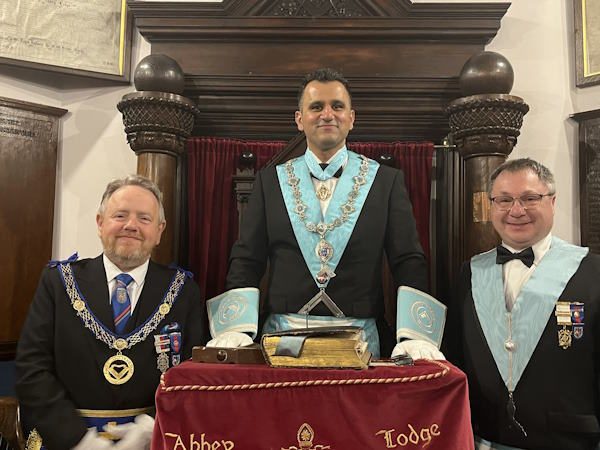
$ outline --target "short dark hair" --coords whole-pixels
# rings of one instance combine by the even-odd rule
[[[350,90],[348,81],[340,72],[330,68],[319,68],[305,76],[298,90],[297,98],[298,102],[298,107],[301,111],[302,105],[302,100],[305,88],[311,81],[326,82],[331,82],[338,81],[343,85],[348,93],[351,101],[352,97]]]
[[[101,202],[98,209],[98,214],[103,215],[105,211],[107,202],[114,193],[119,189],[126,186],[137,186],[145,189],[152,193],[158,201],[159,209],[159,223],[165,222],[165,218],[164,207],[162,201],[162,193],[158,185],[151,180],[143,176],[136,174],[131,174],[124,178],[111,181],[107,186],[103,194]]]
[[[530,158],[521,158],[519,159],[508,160],[496,168],[490,177],[490,194],[495,180],[501,173],[505,171],[512,173],[524,170],[530,170],[546,185],[549,191],[549,194],[556,194],[554,176],[548,168],[542,164]]]

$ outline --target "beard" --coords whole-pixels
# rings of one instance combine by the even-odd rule
[[[141,241],[141,245],[135,248],[131,248],[123,245],[119,245],[116,238],[112,237],[113,238],[102,239],[104,254],[120,269],[124,271],[129,271],[145,263],[150,257],[153,248],[149,248],[145,241]]]

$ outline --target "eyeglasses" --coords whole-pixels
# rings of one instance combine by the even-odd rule
[[[555,193],[548,193],[546,194],[525,194],[521,196],[516,198],[509,196],[502,196],[490,197],[490,199],[495,206],[501,211],[507,211],[511,209],[514,205],[517,200],[524,209],[533,209],[537,207],[540,203],[544,197],[551,197],[555,195]]]

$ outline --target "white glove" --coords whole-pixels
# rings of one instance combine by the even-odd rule
[[[75,447],[72,448],[72,450],[102,450],[109,449],[113,448],[113,443],[111,440],[98,436],[96,428],[89,428],[87,432]]]
[[[108,424],[104,426],[105,431],[120,439],[122,439],[114,444],[114,450],[149,450],[154,426],[154,419],[150,416],[146,414],[142,414],[137,416],[133,422],[125,424]]]
[[[407,354],[414,360],[421,359],[440,360],[444,360],[446,359],[442,352],[440,352],[436,346],[424,340],[405,340],[395,345],[391,356],[393,357],[402,354]]]
[[[253,343],[253,339],[247,334],[233,331],[228,331],[230,332],[225,332],[214,338],[209,341],[206,345],[208,347],[216,347],[235,348],[250,345]]]

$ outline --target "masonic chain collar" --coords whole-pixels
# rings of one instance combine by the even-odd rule
[[[85,300],[80,294],[76,284],[70,263],[58,264],[64,281],[65,287],[73,308],[81,319],[85,327],[89,329],[97,339],[106,344],[109,348],[117,351],[116,355],[109,358],[104,365],[103,372],[105,379],[110,383],[116,385],[124,384],[131,379],[134,371],[133,361],[128,357],[122,354],[122,350],[129,349],[138,343],[144,341],[158,326],[163,319],[169,312],[179,293],[185,281],[186,275],[183,271],[178,270],[162,302],[153,315],[132,333],[124,338],[116,335],[99,322],[89,309]]]
[[[360,156],[361,162],[358,175],[353,177],[354,183],[346,201],[340,208],[342,212],[342,214],[329,223],[321,222],[317,223],[307,222],[306,213],[308,208],[302,199],[302,194],[299,188],[300,179],[296,177],[291,159],[285,164],[285,168],[287,175],[287,183],[291,186],[295,203],[294,211],[309,232],[318,234],[320,238],[319,242],[315,248],[315,252],[321,264],[321,269],[316,276],[316,281],[322,289],[335,274],[328,264],[334,253],[334,248],[332,244],[326,240],[327,233],[340,226],[348,220],[350,216],[355,210],[354,204],[362,186],[366,183],[366,178],[369,168],[369,163],[367,158]]]

